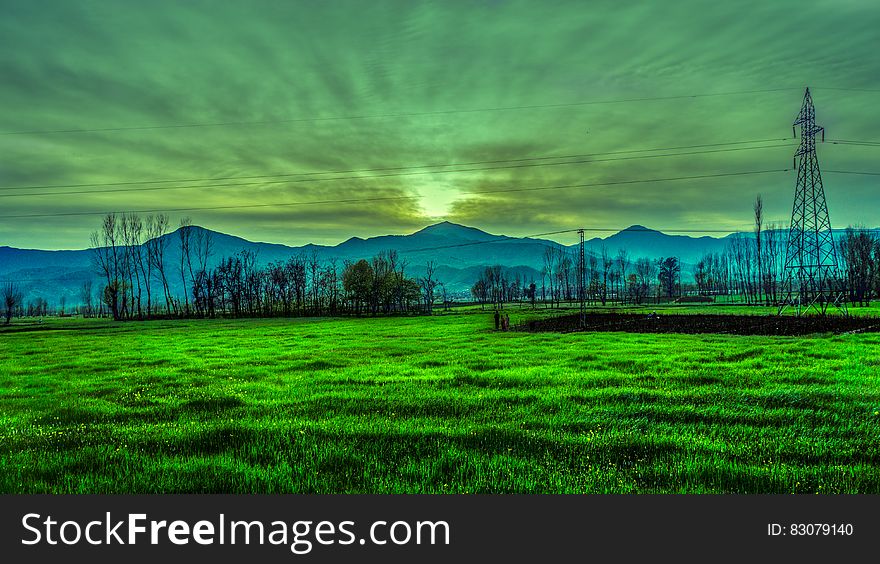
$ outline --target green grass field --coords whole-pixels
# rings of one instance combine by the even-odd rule
[[[101,320],[56,320],[0,330],[0,492],[106,493],[211,492],[246,493],[487,493],[491,492],[690,493],[880,493],[880,334],[820,335],[805,338],[698,335],[495,333],[489,313],[470,311],[426,317],[339,319],[161,321],[119,324]]]

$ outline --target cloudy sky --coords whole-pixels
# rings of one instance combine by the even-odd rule
[[[174,224],[187,215],[194,223],[250,239],[291,244],[340,242],[352,236],[408,233],[443,219],[513,236],[577,227],[621,228],[635,223],[662,229],[748,229],[753,198],[761,192],[769,220],[788,220],[793,190],[791,125],[808,84],[829,140],[880,141],[880,58],[877,54],[880,5],[876,0],[785,0],[721,3],[701,1],[458,2],[268,1],[0,1],[0,245],[48,249],[86,247],[103,211],[168,210]],[[826,172],[825,183],[834,226],[880,224],[880,177]],[[823,170],[880,172],[880,146],[825,143],[818,148]],[[549,190],[512,190],[577,185]]]

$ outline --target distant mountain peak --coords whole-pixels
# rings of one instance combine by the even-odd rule
[[[634,224],[621,231],[624,232],[628,231],[643,232],[647,231],[652,232],[659,232],[657,231],[638,224]]]
[[[203,232],[210,235],[226,236],[241,239],[241,238],[236,236],[227,234],[222,232],[210,229],[196,224],[185,226],[190,232],[192,234],[199,232]],[[177,227],[165,234],[170,235],[178,236],[179,232],[185,227],[183,226],[177,226]]]
[[[430,225],[412,234],[415,236],[431,236],[449,238],[459,238],[471,240],[493,238],[498,237],[476,228],[462,225],[447,221],[443,221],[438,223]]]
[[[442,232],[453,232],[463,230],[469,231],[472,230],[480,231],[474,228],[465,226],[448,221],[443,221],[438,223],[427,226],[415,233],[427,233],[431,232],[435,233]]]

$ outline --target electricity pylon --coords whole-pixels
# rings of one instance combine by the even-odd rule
[[[845,299],[841,286],[837,256],[816,150],[816,135],[821,134],[824,143],[824,128],[816,125],[815,110],[808,87],[804,96],[802,107],[793,125],[793,135],[796,127],[800,125],[800,144],[794,158],[797,168],[797,181],[786,250],[785,264],[783,274],[782,300],[778,303],[778,313],[782,313],[789,306],[794,307],[798,316],[813,310],[823,316],[831,305],[847,315]]]

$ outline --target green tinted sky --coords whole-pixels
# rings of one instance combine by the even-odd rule
[[[818,117],[832,139],[880,140],[880,92],[855,92],[830,88],[880,89],[880,58],[877,54],[880,2],[855,0],[731,2],[683,1],[656,2],[385,2],[1,1],[0,37],[0,132],[10,132],[397,114],[787,88],[779,92],[534,109],[170,129],[0,135],[0,187],[106,183],[378,168],[604,152],[789,137],[805,84],[813,87]],[[173,223],[188,214],[197,224],[249,238],[291,244],[336,243],[349,237],[410,232],[443,218],[496,232],[521,235],[580,226],[621,227],[636,223],[658,228],[744,228],[749,224],[753,196],[761,191],[769,219],[787,219],[791,204],[794,173],[475,196],[463,192],[773,169],[790,166],[793,146],[758,150],[584,164],[330,181],[262,184],[119,193],[4,197],[47,190],[0,190],[0,215],[210,206],[409,195],[418,199],[352,204],[171,213]],[[0,245],[47,248],[83,248],[101,219],[97,215],[0,220]],[[879,177],[827,174],[825,178],[833,224],[878,224]],[[824,144],[819,157],[825,169],[880,171],[880,148]]]

